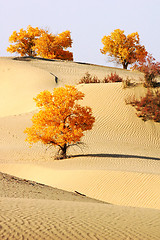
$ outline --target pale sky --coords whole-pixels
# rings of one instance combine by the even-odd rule
[[[137,31],[140,36],[140,41],[142,45],[145,45],[147,51],[155,57],[157,61],[160,61],[160,0],[0,0],[0,21],[1,25],[0,38],[0,56],[14,56],[13,54],[7,53],[6,49],[9,45],[9,37],[14,30],[19,31],[21,27],[25,29],[29,25],[35,27],[46,28],[54,34],[60,33],[66,30],[70,30],[73,42],[73,46],[71,50],[73,53],[74,61],[90,63],[101,65],[114,66],[114,64],[107,62],[107,57],[101,54],[100,50],[103,46],[101,40],[104,35],[108,35],[117,28],[124,30],[126,35]]]

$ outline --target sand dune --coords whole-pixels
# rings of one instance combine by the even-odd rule
[[[134,239],[158,240],[159,238],[160,212],[148,209],[139,209],[119,207],[110,205],[78,202],[45,200],[40,199],[36,200],[23,198],[19,199],[11,198],[0,198],[0,202],[2,207],[1,214],[3,220],[1,227],[1,235],[2,239],[33,239],[38,240],[47,239],[77,239],[79,240],[84,239],[88,240],[97,239],[105,239],[136,240]]]
[[[38,69],[34,67],[28,65],[24,62],[14,60],[10,61],[10,59],[4,58],[0,58],[0,68],[1,66],[0,74],[1,84],[0,88],[1,88],[0,100],[1,104],[0,109],[0,116],[15,115],[13,114],[25,113],[34,109],[35,105],[33,101],[33,96],[37,95],[41,91],[45,89],[45,88],[51,90],[55,87],[55,82],[53,76],[44,70]]]
[[[46,147],[36,143],[31,149],[25,141],[24,129],[31,125],[31,118],[35,110],[33,98],[39,92],[46,89],[51,90],[55,87],[67,84],[75,85],[82,76],[87,72],[102,78],[111,72],[116,72],[125,78],[128,76],[137,82],[142,75],[137,72],[99,66],[61,61],[50,61],[39,59],[22,59],[26,61],[13,60],[9,58],[0,58],[0,77],[1,81],[0,90],[0,98],[1,104],[0,117],[0,171],[12,175],[58,188],[63,191],[56,189],[57,195],[53,194],[54,189],[34,183],[34,185],[18,180],[8,176],[3,186],[3,190],[0,195],[0,200],[3,211],[1,215],[2,223],[0,233],[3,239],[21,239],[23,234],[24,239],[59,239],[95,239],[160,239],[160,228],[159,215],[160,203],[159,199],[160,191],[159,185],[160,181],[160,125],[151,121],[144,122],[136,116],[134,108],[126,104],[124,100],[135,94],[139,97],[146,90],[141,86],[123,89],[121,83],[77,85],[78,89],[85,93],[85,97],[81,104],[92,107],[96,121],[92,130],[86,133],[83,139],[85,145],[82,149],[76,148],[69,149],[70,159],[60,161],[54,160],[55,148],[46,151]],[[91,198],[111,203],[106,204],[83,197],[83,202],[75,196],[75,190]],[[58,79],[58,83],[55,82],[55,75]],[[15,189],[21,189],[18,194]],[[67,194],[63,190],[72,192]],[[24,189],[28,191],[26,196]]]
[[[1,184],[0,201],[1,206],[0,223],[1,221],[0,235],[1,239],[35,239],[39,240],[44,239],[118,239],[145,239],[150,240],[159,238],[160,211],[148,209],[125,207],[112,205],[104,203],[73,193],[66,192],[62,190],[52,188],[48,186],[42,185],[35,182],[21,179],[4,174],[0,174]]]

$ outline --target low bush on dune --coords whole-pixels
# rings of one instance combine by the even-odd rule
[[[149,87],[154,88],[158,86],[157,78],[160,74],[160,62],[156,62],[155,58],[150,54],[148,54],[145,59],[134,66],[133,69],[134,69],[138,70],[144,74],[144,87],[149,88]]]
[[[148,90],[145,96],[138,100],[134,97],[133,99],[127,102],[127,104],[132,104],[130,105],[134,106],[137,111],[137,116],[141,118],[142,118],[143,121],[152,120],[156,122],[160,122],[160,90],[152,91],[154,90],[149,89]]]
[[[85,74],[80,80],[79,84],[86,83],[84,84],[95,83],[100,83],[100,81],[97,76],[91,76],[91,74],[87,72],[86,74],[85,72]]]
[[[124,89],[127,88],[136,86],[136,83],[135,82],[131,82],[131,81],[132,80],[127,77],[126,79],[122,81],[122,86]]]
[[[84,73],[86,74],[80,79],[79,84],[86,83],[84,84],[95,83],[109,83],[122,82],[123,80],[118,74],[114,73],[114,74],[112,73],[106,77],[105,76],[103,80],[98,79],[98,77],[96,76],[91,76],[91,74],[87,72],[88,73]]]
[[[114,75],[112,72],[111,74],[104,78],[103,81],[105,83],[109,83],[122,82],[123,80],[118,74],[114,73]]]

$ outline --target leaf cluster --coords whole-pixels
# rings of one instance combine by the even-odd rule
[[[73,60],[73,53],[65,49],[72,47],[72,42],[70,34],[70,31],[66,31],[59,34],[57,36],[50,33],[50,34],[46,31],[47,32],[43,32],[41,37],[36,40],[36,46],[35,44],[34,49],[37,53],[37,55],[38,55],[45,58],[53,59],[72,60]]]

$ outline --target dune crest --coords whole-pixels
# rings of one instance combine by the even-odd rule
[[[55,81],[55,77],[48,73],[47,71],[30,66],[27,65],[26,62],[22,62],[14,60],[4,58],[0,58],[0,77],[1,81],[0,88],[0,100],[1,104],[0,109],[0,115],[1,117],[10,115],[14,115],[24,113],[31,111],[35,109],[35,104],[33,101],[33,97],[37,95],[41,91],[47,89],[51,90],[56,86]]]

